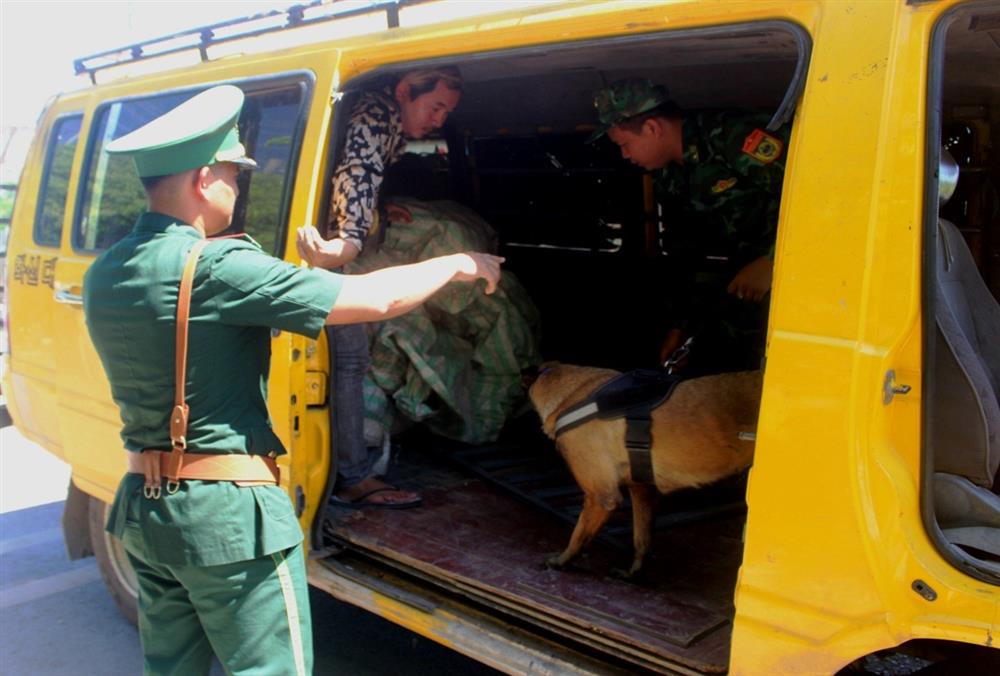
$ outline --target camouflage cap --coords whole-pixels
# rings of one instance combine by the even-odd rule
[[[605,134],[608,129],[630,118],[652,110],[670,100],[667,88],[661,85],[657,85],[648,79],[633,78],[616,81],[609,86],[594,93],[594,105],[597,111],[600,127],[587,141],[592,142]]]

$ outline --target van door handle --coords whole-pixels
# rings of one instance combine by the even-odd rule
[[[54,300],[58,303],[72,305],[82,305],[82,288],[78,286],[57,287],[54,293]],[[74,291],[79,292],[74,294]]]

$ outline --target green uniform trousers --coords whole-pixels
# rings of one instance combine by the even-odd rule
[[[172,675],[196,676],[209,673],[213,653],[218,657],[227,674],[246,676],[305,676],[311,673],[313,656],[310,612],[303,550],[301,544],[287,550],[258,558],[234,563],[212,566],[170,565],[146,562],[131,552],[127,554],[137,574],[139,589],[139,627],[144,657],[144,673],[151,676]]]

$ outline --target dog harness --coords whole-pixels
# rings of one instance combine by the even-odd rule
[[[622,374],[603,385],[584,400],[563,412],[556,420],[554,432],[555,437],[596,418],[605,419],[625,418],[626,423],[626,441],[633,482],[653,484],[654,480],[650,451],[652,443],[651,432],[651,412],[669,399],[678,382],[682,380],[681,376],[658,370],[637,369]]]

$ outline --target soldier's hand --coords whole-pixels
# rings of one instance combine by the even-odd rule
[[[661,343],[659,351],[659,365],[664,365],[667,361],[681,346],[684,342],[685,338],[684,332],[677,328],[671,328]],[[687,362],[684,358],[683,363],[679,361],[676,365],[677,369],[681,367]]]
[[[460,281],[474,281],[478,279],[485,279],[487,284],[486,293],[491,294],[496,290],[501,274],[500,264],[504,262],[505,258],[489,254],[472,252],[453,255],[457,265],[457,271],[454,279]]]
[[[762,256],[743,267],[734,278],[727,287],[727,292],[742,300],[758,302],[762,300],[771,289],[773,270],[773,262],[768,256]]]

